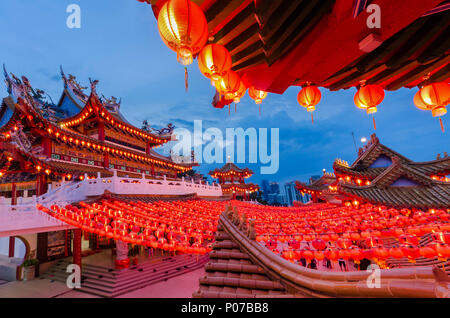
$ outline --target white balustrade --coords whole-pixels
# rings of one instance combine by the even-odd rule
[[[213,197],[222,196],[222,190],[219,184],[196,183],[192,180],[178,179],[156,178],[148,179],[143,175],[139,178],[118,177],[116,171],[112,177],[105,178],[101,178],[99,173],[96,178],[89,179],[86,174],[82,181],[76,182],[68,182],[54,183],[49,189],[47,193],[38,197],[24,198],[18,198],[18,205],[10,205],[10,200],[0,197],[0,235],[10,233],[14,231],[16,235],[27,232],[33,229],[45,228],[51,231],[70,228],[68,225],[47,215],[36,208],[37,203],[48,207],[55,204],[60,206],[64,206],[68,204],[85,200],[90,196],[101,196],[106,190],[116,194],[130,195],[139,194],[162,195],[176,195],[197,194],[198,196]]]

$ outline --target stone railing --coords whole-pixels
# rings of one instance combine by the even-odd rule
[[[7,205],[0,206],[0,237],[30,233],[54,231],[73,228],[71,226],[48,215],[36,209],[36,204],[28,204],[26,205],[13,205],[5,206]]]
[[[0,204],[0,234],[12,233],[16,230],[16,235],[43,228],[54,231],[60,229],[59,227],[67,228],[69,226],[46,215],[35,208],[38,203],[49,208],[53,204],[64,206],[68,204],[85,200],[90,196],[99,196],[108,191],[112,193],[129,195],[138,194],[167,195],[178,195],[195,194],[199,196],[210,197],[218,197],[222,195],[222,190],[219,184],[197,183],[193,181],[187,181],[183,179],[167,179],[165,176],[161,178],[147,179],[144,174],[141,178],[134,178],[118,177],[115,171],[114,176],[107,178],[101,178],[99,174],[95,179],[88,179],[86,174],[83,181],[75,182],[68,182],[56,183],[49,187],[48,192],[38,197],[32,197],[25,201],[24,204],[10,205],[10,202],[1,201],[8,204]],[[23,202],[21,199],[17,202]]]
[[[384,269],[378,270],[378,282],[372,283],[373,271],[337,272],[328,272],[306,268],[292,263],[275,254],[259,243],[254,240],[256,236],[252,225],[253,221],[249,219],[249,226],[238,216],[237,212],[228,208],[220,217],[219,223],[225,231],[239,247],[242,251],[248,254],[253,263],[263,268],[267,274],[273,279],[281,282],[289,293],[298,294],[298,293],[315,297],[424,297],[431,298],[450,297],[449,287],[450,283],[445,281],[437,281],[436,277],[431,266],[423,267],[415,267],[392,269]]]

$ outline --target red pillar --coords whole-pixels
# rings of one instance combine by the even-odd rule
[[[52,151],[52,142],[50,138],[48,137],[43,137],[42,142],[42,146],[44,150],[43,153],[46,157],[51,157]]]
[[[14,236],[10,236],[9,239],[9,250],[8,257],[14,257],[15,245],[15,238]]]
[[[105,129],[104,129],[105,127],[103,122],[99,122],[98,125],[98,140],[100,141],[104,141],[105,139]]]
[[[150,143],[150,142],[151,141],[147,140],[146,145],[146,154],[150,154],[150,148],[151,150]]]
[[[73,264],[76,264],[80,266],[81,269],[81,245],[82,233],[81,229],[77,229],[79,228],[73,230],[74,234],[73,245]]]
[[[37,175],[36,182],[36,196],[39,196],[45,194],[47,190],[47,185],[46,183],[47,181],[46,176],[47,178],[46,174],[42,173],[40,173]]]
[[[68,230],[63,231],[66,233],[64,233],[65,235],[65,240],[64,255],[65,257],[69,256],[68,239]]]
[[[12,192],[11,201],[11,205],[16,205],[17,203],[17,196],[16,183],[14,182],[13,181],[11,190]]]
[[[103,165],[105,168],[109,168],[109,154],[108,152],[104,152],[104,156]]]

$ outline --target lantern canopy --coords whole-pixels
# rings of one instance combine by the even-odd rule
[[[163,40],[168,47],[177,53],[177,58],[180,63],[187,66],[193,62],[193,56],[199,52],[203,48],[207,41],[208,37],[208,30],[206,17],[200,7],[190,0],[168,0],[162,7],[158,15],[158,27],[160,35]]]

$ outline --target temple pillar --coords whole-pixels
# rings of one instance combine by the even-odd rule
[[[17,203],[17,196],[16,183],[14,182],[12,183],[11,194],[11,205],[16,205]]]
[[[100,141],[104,141],[105,139],[105,126],[103,122],[99,122],[98,125],[98,140]]]
[[[48,137],[43,137],[42,140],[43,154],[47,157],[51,157],[52,151],[52,140]]]
[[[82,239],[82,233],[81,229],[77,229],[79,228],[73,230],[74,235],[73,242],[73,256],[72,254],[73,260],[73,264],[79,265],[81,270],[81,251],[82,245],[81,247]]]
[[[15,249],[15,238],[14,236],[10,236],[9,239],[9,248],[8,257],[14,257]]]
[[[109,154],[108,152],[104,152],[103,163],[104,168],[109,168]]]
[[[69,244],[68,234],[68,230],[64,230],[65,240],[64,252],[64,256],[67,257],[69,256],[69,249],[68,242]]]
[[[151,141],[147,140],[146,145],[146,154],[150,154],[150,148],[151,150],[150,142]]]
[[[36,197],[37,197],[46,193],[47,189],[47,183],[46,185],[47,178],[46,174],[42,173],[38,173],[36,179]]]

